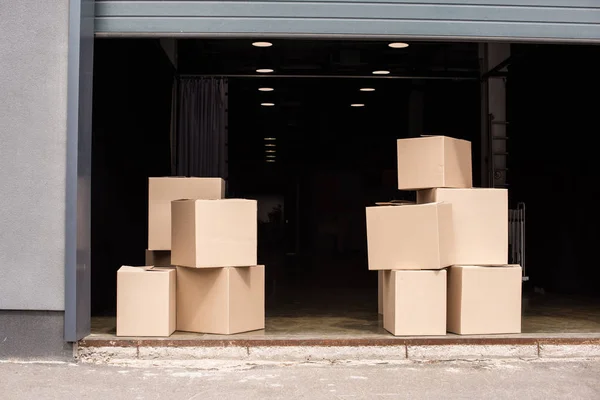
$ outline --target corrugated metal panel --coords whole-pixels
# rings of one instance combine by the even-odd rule
[[[565,40],[600,41],[600,0],[453,0],[431,0],[421,3],[410,0],[329,0],[310,1],[298,0],[281,2],[277,1],[149,1],[121,0],[100,1],[96,3],[96,34],[117,33],[128,35],[147,34],[183,34],[253,36],[259,34],[275,36],[304,35],[406,37],[441,38],[535,40],[561,41]]]

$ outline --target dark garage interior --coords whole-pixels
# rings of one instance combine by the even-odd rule
[[[257,49],[247,40],[179,40],[176,69],[157,39],[99,39],[95,40],[92,197],[92,333],[113,333],[116,304],[116,270],[122,265],[143,265],[147,242],[148,176],[171,176],[178,155],[171,136],[173,82],[205,75],[228,82],[227,196],[259,199],[259,262],[267,265],[267,330],[285,335],[298,332],[383,334],[377,314],[377,273],[367,270],[364,208],[378,201],[413,198],[414,194],[396,190],[396,139],[429,133],[472,140],[474,183],[480,185],[481,124],[478,44],[413,42],[407,49],[390,49],[381,41],[275,41],[273,48]],[[595,222],[600,219],[594,203],[598,191],[594,176],[595,147],[587,135],[595,131],[595,94],[600,87],[598,50],[591,46],[512,45],[513,61],[507,71],[508,155],[507,179],[511,209],[519,202],[527,204],[527,250],[523,332],[600,332],[600,293],[597,288],[600,273],[595,266],[595,244],[600,238]],[[276,138],[276,158],[265,158],[265,138]],[[273,65],[276,77],[258,76],[255,69]],[[372,76],[372,70],[391,69],[390,76]],[[274,92],[259,92],[260,87],[274,87]],[[272,107],[260,106],[265,102],[275,103]]]

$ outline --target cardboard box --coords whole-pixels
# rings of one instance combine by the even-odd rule
[[[178,303],[177,314],[177,329],[183,331],[218,334],[229,334],[264,329],[265,317],[265,301],[264,292],[265,270],[264,266],[254,266],[252,267],[235,267],[204,269],[197,269],[182,267],[177,267],[177,299]]]
[[[446,335],[446,306],[447,274],[446,270],[428,271],[408,271],[394,270],[392,271],[384,271],[384,314],[383,321],[384,329],[397,336],[428,335]]]
[[[452,253],[454,246],[452,224],[452,209],[450,204],[436,203],[417,205],[398,205],[367,207],[366,212],[367,224],[368,265],[370,270],[415,269],[441,269],[451,265],[454,258]]]
[[[149,184],[148,197],[149,201],[148,218],[148,249],[153,250],[171,250],[171,201],[181,199],[220,199],[224,197],[225,191],[225,183],[223,179],[219,178],[198,178],[176,177],[157,177],[155,178],[149,178]]]
[[[159,336],[166,337],[171,335],[176,330],[176,270],[171,268],[137,267],[123,266],[117,271],[117,336]]]
[[[147,266],[164,267],[171,267],[171,250],[146,250],[145,257],[145,263]]]
[[[443,136],[426,136],[417,138],[401,139],[397,140],[398,172],[398,189],[403,190],[412,190],[443,187],[468,188],[472,187],[472,174],[471,145],[469,141],[456,139]]]
[[[473,188],[469,189],[439,189],[417,191],[417,202],[421,204],[431,202],[441,202],[451,204],[454,235],[454,259],[453,264],[462,265],[491,265],[508,263],[508,191],[504,189]]]
[[[381,270],[376,272],[378,272],[378,314],[383,315],[383,287],[384,271]]]
[[[448,294],[447,331],[458,334],[505,334],[521,332],[521,317],[522,271],[520,265],[510,266],[453,266],[449,269],[448,282]]]
[[[223,199],[221,200],[177,200],[172,202],[172,244],[171,261],[173,265],[200,268],[252,266],[257,264],[257,201],[242,199]]]

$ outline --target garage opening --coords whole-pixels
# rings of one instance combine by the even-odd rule
[[[395,139],[423,135],[443,135],[472,141],[474,186],[482,186],[482,127],[495,124],[488,118],[481,119],[480,45],[473,43],[412,42],[406,47],[379,41],[273,41],[270,47],[252,46],[252,41],[183,39],[173,42],[149,39],[99,39],[95,41],[92,196],[92,335],[115,336],[116,272],[121,265],[143,265],[147,245],[148,177],[176,175],[182,158],[180,130],[188,116],[181,104],[183,90],[217,90],[227,103],[226,129],[220,146],[184,156],[195,158],[199,168],[227,179],[227,196],[259,200],[259,263],[266,265],[266,331],[235,335],[240,338],[259,334],[268,337],[387,336],[377,311],[377,272],[367,270],[365,208],[379,201],[414,200],[414,193],[397,191]],[[521,56],[501,74],[507,81],[508,108],[506,122],[507,133],[506,168],[494,172],[506,174],[511,209],[526,207],[525,260],[527,266],[524,287],[523,333],[600,332],[600,305],[593,243],[600,237],[595,227],[594,147],[584,133],[594,129],[594,102],[583,93],[594,94],[600,83],[594,72],[600,64],[595,47],[513,45],[513,52]]]

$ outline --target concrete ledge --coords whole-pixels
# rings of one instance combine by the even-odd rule
[[[207,363],[235,363],[239,365],[257,363],[341,362],[350,361],[377,363],[383,362],[479,360],[498,359],[523,359],[527,360],[561,358],[600,358],[600,335],[576,337],[570,335],[562,337],[469,337],[423,338],[359,339],[280,339],[276,340],[260,339],[255,340],[187,339],[148,339],[130,338],[110,340],[87,339],[80,342],[78,350],[78,359],[82,362],[102,363],[145,362],[149,365],[160,363],[178,362],[201,366]]]
[[[545,358],[600,358],[600,344],[540,344],[540,357]]]
[[[154,347],[140,346],[138,353],[138,358],[142,360],[194,360],[203,359],[236,360],[248,359],[248,347],[242,347],[233,346],[225,347],[193,347],[189,346],[185,347]]]
[[[436,345],[407,346],[407,355],[409,359],[418,360],[438,360],[443,361],[473,359],[533,359],[538,357],[538,345],[533,343],[531,344],[516,344],[512,345],[504,344],[486,344],[482,345],[474,344]]]
[[[249,347],[249,359],[263,361],[327,361],[356,360],[372,360],[385,361],[406,360],[406,346],[400,345],[398,346],[271,346]]]

